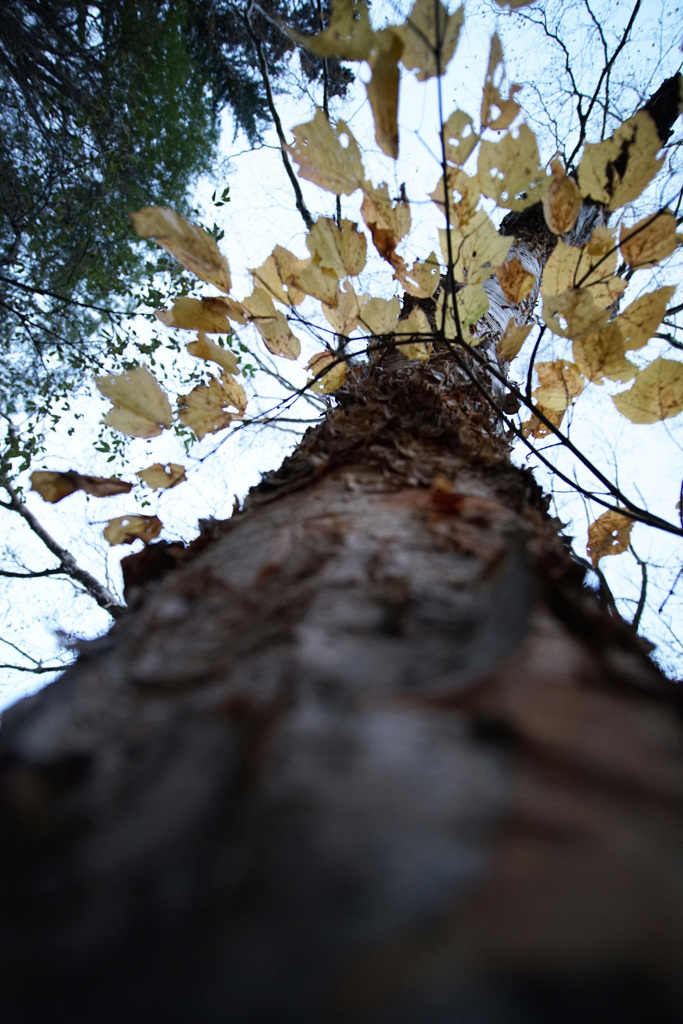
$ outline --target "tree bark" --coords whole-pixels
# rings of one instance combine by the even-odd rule
[[[625,623],[611,616],[588,589],[531,474],[510,464],[508,446],[479,395],[442,351],[426,363],[409,363],[391,352],[351,372],[338,406],[228,522],[209,522],[178,568],[162,579],[137,588],[132,609],[58,681],[6,713],[0,735],[0,1000],[3,1021],[88,1022],[350,1022],[364,1024],[676,1021],[683,1011],[679,960],[683,937],[683,747],[674,696]]]

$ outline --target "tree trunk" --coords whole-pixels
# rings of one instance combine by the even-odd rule
[[[2,1021],[320,1024],[527,1024],[531,1022],[673,1022],[683,1015],[680,952],[683,942],[683,745],[672,693],[625,624],[611,616],[588,589],[530,473],[515,467],[486,405],[444,351],[425,363],[407,363],[393,352],[351,372],[338,406],[228,522],[210,522],[171,575],[137,590],[132,608],[105,638],[86,645],[76,666],[55,684],[6,713],[0,735],[1,897]],[[156,571],[150,553],[137,557],[137,580]]]

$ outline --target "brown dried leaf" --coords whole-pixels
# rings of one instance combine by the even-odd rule
[[[275,253],[272,253],[259,268],[250,269],[250,273],[257,287],[261,287],[271,294],[275,300],[292,307],[301,303],[305,297],[305,293],[301,290],[292,285],[286,285],[282,279]]]
[[[307,386],[310,390],[320,394],[328,394],[337,390],[345,383],[347,371],[347,362],[327,350],[313,354],[306,367],[314,377],[309,380]]]
[[[80,474],[75,471],[60,472],[56,471],[36,471],[31,474],[31,490],[36,491],[45,502],[55,503],[77,490],[81,490],[90,495],[97,497],[106,497],[130,492],[133,485],[115,478],[103,478]]]
[[[392,333],[396,327],[400,313],[400,302],[398,298],[385,299],[374,297],[369,298],[365,297],[365,301],[362,301],[360,319],[371,335],[380,336]]]
[[[464,12],[462,6],[450,15],[440,0],[415,0],[405,24],[393,29],[403,41],[404,47],[401,59],[406,69],[416,71],[416,76],[419,81],[424,81],[444,72],[455,51],[464,18]],[[438,45],[440,52],[440,61],[437,65],[435,53]]]
[[[456,108],[444,124],[443,133],[446,150],[446,158],[450,163],[462,166],[471,154],[480,139],[474,129],[474,123],[470,115]]]
[[[186,480],[185,467],[179,464],[169,463],[165,465],[160,463],[155,463],[144,470],[136,472],[136,476],[149,487],[156,490],[171,488]]]
[[[268,350],[275,355],[294,360],[298,358],[300,351],[300,342],[291,331],[288,323],[283,313],[275,309],[271,296],[263,288],[255,287],[252,295],[242,301],[249,314],[250,319],[261,335]]]
[[[398,158],[399,144],[399,134],[397,120],[400,74],[398,63],[404,48],[403,41],[395,28],[387,28],[375,34],[375,45],[368,61],[372,71],[372,77],[366,85],[366,90],[374,118],[376,142],[384,153],[394,159]]]
[[[356,224],[346,219],[341,220],[339,227],[331,218],[320,217],[306,236],[306,244],[312,256],[317,258],[321,267],[333,271],[340,280],[347,275],[354,276],[359,274],[365,266],[367,255],[367,238],[358,228]]]
[[[228,263],[226,259],[221,253],[214,239],[204,230],[177,215],[173,209],[158,207],[146,207],[130,215],[139,236],[143,238],[152,238],[186,268],[202,280],[214,285],[226,293],[230,291],[231,281]]]
[[[486,127],[497,130],[502,130],[508,128],[518,114],[520,107],[513,98],[522,88],[518,85],[512,85],[507,98],[503,97],[500,88],[504,74],[504,66],[502,48],[497,32],[491,39],[489,59],[483,93],[481,108],[481,120],[482,128]],[[496,107],[499,112],[496,117],[495,113]]]
[[[358,326],[361,310],[361,297],[357,296],[350,281],[346,281],[338,294],[336,308],[322,304],[322,311],[330,324],[339,335],[348,336]]]
[[[544,295],[542,318],[553,333],[569,338],[578,339],[589,333],[602,329],[608,322],[610,311],[605,309],[596,309],[592,290],[574,288],[557,295]]]
[[[436,255],[433,251],[424,262],[417,261],[413,263],[412,267],[399,268],[394,275],[402,284],[406,292],[418,298],[427,298],[432,296],[439,285],[441,278],[441,269]]]
[[[521,424],[521,432],[523,437],[527,437],[531,436],[538,439],[541,439],[553,434],[552,429],[542,422],[536,414],[533,414],[531,418]],[[539,411],[553,424],[558,428],[560,428],[566,409],[556,410],[539,407]]]
[[[506,300],[511,304],[519,304],[530,294],[536,282],[536,276],[525,269],[521,262],[515,256],[507,260],[496,270],[496,274]]]
[[[505,260],[513,241],[511,237],[501,235],[485,212],[481,210],[475,213],[465,228],[450,228],[451,251],[453,262],[453,272],[456,281],[472,285],[481,283],[489,278]],[[449,265],[448,229],[440,229],[439,233],[443,258]]]
[[[659,357],[648,366],[639,372],[633,385],[629,390],[614,396],[613,401],[621,413],[632,422],[647,424],[657,422],[678,415],[683,409],[683,363]]]
[[[192,429],[200,441],[208,433],[215,433],[227,427],[234,420],[242,418],[247,403],[246,394],[242,386],[231,375],[223,373],[220,380],[214,377],[211,378],[208,386],[197,386],[187,395],[178,397],[179,417],[184,424]],[[230,405],[238,411],[229,410]]]
[[[633,378],[638,370],[625,356],[626,347],[623,333],[617,321],[611,321],[601,330],[589,333],[573,341],[573,352],[574,360],[582,374],[595,383],[602,383],[604,378],[624,382]]]
[[[581,247],[570,246],[559,240],[544,269],[540,289],[542,295],[558,296],[565,291],[578,288],[589,290],[596,308],[602,309],[613,304],[626,287],[626,282],[614,275],[617,262],[616,244],[613,230],[598,226],[585,246]]]
[[[229,333],[232,328],[225,309],[212,299],[201,299],[186,297],[182,297],[175,300],[172,309],[156,309],[155,316],[169,328],[202,331],[212,333]]]
[[[470,222],[476,210],[480,197],[479,185],[476,177],[471,177],[459,168],[447,167],[446,181],[448,188],[448,211],[450,223],[456,225],[462,229]],[[445,215],[446,210],[444,179],[442,175],[430,197]],[[456,194],[462,198],[456,200]]]
[[[567,176],[562,162],[558,159],[554,159],[551,163],[552,179],[543,198],[543,209],[547,226],[555,234],[563,234],[569,231],[575,224],[583,203],[581,193],[575,180]]]
[[[330,306],[334,306],[338,290],[338,278],[335,271],[320,264],[320,257],[316,256],[309,259],[300,259],[283,247],[276,246],[273,253],[278,264],[279,272],[284,283],[302,291],[306,294],[316,298]]]
[[[537,405],[543,409],[558,411],[566,409],[583,390],[584,386],[584,381],[576,365],[560,359],[553,362],[540,362],[534,365],[539,377],[539,386],[534,392],[534,398]]]
[[[146,545],[158,536],[162,528],[162,524],[158,517],[133,514],[110,519],[102,534],[111,546],[133,543],[137,539],[141,539]]]
[[[630,541],[630,536],[634,521],[618,511],[608,510],[589,526],[587,552],[591,560],[592,565],[596,567],[603,556],[616,555],[628,549]]]
[[[522,124],[517,131],[517,136],[510,132],[497,142],[482,141],[478,157],[478,182],[482,194],[495,200],[498,206],[520,211],[540,200],[550,182],[540,164],[535,136],[527,124]]]
[[[285,28],[289,35],[298,43],[320,57],[336,57],[342,60],[358,61],[367,58],[373,46],[374,36],[370,21],[367,4],[362,0],[333,0],[332,11],[327,28],[314,36],[304,35],[290,28]]]
[[[620,248],[624,259],[632,267],[643,267],[652,266],[672,254],[680,243],[682,236],[676,235],[676,217],[669,211],[660,211],[660,213],[643,218],[635,223],[631,228],[627,228],[622,224],[620,232]]]
[[[293,129],[294,145],[286,147],[299,166],[299,177],[309,180],[336,195],[348,195],[365,184],[365,176],[359,148],[353,135],[345,122],[339,120],[334,130],[322,109],[317,109],[314,119]],[[347,146],[342,145],[342,140],[346,140]]]
[[[661,168],[664,158],[656,159],[656,154],[662,146],[653,118],[646,112],[642,110],[621,125],[609,139],[599,143],[585,145],[583,156],[578,168],[578,178],[581,194],[607,206],[608,210],[612,211],[636,199]]]
[[[169,400],[149,370],[144,365],[119,374],[112,374],[95,378],[96,384],[101,393],[112,401],[114,408],[104,417],[104,422],[114,429],[131,436],[147,438],[159,435],[163,429],[171,426],[172,412]]]
[[[411,221],[410,206],[405,198],[401,197],[394,204],[388,194],[388,186],[383,184],[377,188],[368,185],[364,189],[364,197],[361,209],[362,218],[370,231],[376,248],[379,254],[396,269],[404,267],[404,262],[396,253],[396,247],[400,240],[410,231]]]
[[[499,358],[504,361],[510,361],[516,357],[533,326],[533,324],[517,326],[513,320],[510,320],[503,335],[499,341],[497,347],[497,353]]]
[[[235,356],[229,351],[217,345],[202,332],[200,330],[197,340],[188,344],[187,349],[188,353],[196,358],[199,358],[217,363],[227,373],[234,374],[239,372],[239,365]]]
[[[410,336],[410,340],[396,345],[396,350],[408,360],[427,360],[432,350],[431,338],[432,331],[424,311],[418,307],[414,307],[409,316],[399,321],[396,327],[395,335],[397,339],[403,336]]]

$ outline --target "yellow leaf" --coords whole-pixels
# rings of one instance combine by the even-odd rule
[[[676,233],[676,217],[669,211],[662,211],[652,216],[644,217],[630,228],[621,225],[619,247],[625,260],[631,267],[643,267],[652,266],[672,254],[682,239]]]
[[[462,228],[466,226],[474,215],[480,196],[479,186],[477,178],[468,176],[461,168],[447,167],[446,182],[448,189],[448,219],[450,223]],[[444,177],[440,176],[436,186],[430,197],[445,215],[446,209]],[[456,194],[460,195],[461,199],[456,199]]]
[[[621,413],[632,422],[648,424],[675,416],[683,410],[683,363],[659,357],[648,366],[639,372],[631,389],[614,396],[613,401]]]
[[[610,313],[608,309],[596,309],[592,289],[573,288],[556,295],[545,295],[543,299],[543,320],[553,333],[566,337],[577,339],[603,328],[607,323]]]
[[[497,142],[482,141],[478,157],[478,181],[482,194],[495,200],[498,206],[516,210],[520,210],[539,201],[549,183],[544,171],[539,165],[539,159],[535,136],[527,124],[522,124],[517,131],[517,138],[510,132]]]
[[[277,262],[280,275],[284,283],[302,291],[306,294],[317,298],[328,305],[334,306],[338,290],[338,279],[334,270],[321,266],[318,256],[305,260],[300,259],[283,247],[276,246],[273,253]]]
[[[451,295],[442,291],[438,296],[436,311],[436,322],[442,330],[446,339],[451,340],[461,338],[474,347],[479,343],[479,339],[473,336],[471,328],[486,312],[489,304],[487,294],[481,284],[459,287],[456,293],[457,320],[454,314]]]
[[[486,127],[497,130],[507,129],[517,116],[520,108],[513,98],[522,88],[518,85],[512,85],[508,97],[504,98],[500,90],[504,73],[504,67],[501,43],[498,35],[494,34],[491,40],[489,59],[483,93],[481,108],[481,120],[482,128]]]
[[[617,321],[611,321],[602,329],[585,335],[573,341],[573,351],[574,361],[582,374],[595,383],[601,383],[604,377],[615,381],[627,381],[635,376],[637,369],[625,356],[625,339]]]
[[[497,268],[496,274],[506,300],[511,304],[516,305],[523,301],[530,294],[536,283],[536,275],[526,270],[522,264],[515,256],[508,259]]]
[[[184,465],[169,463],[165,465],[160,463],[155,463],[144,470],[136,472],[136,476],[149,487],[157,490],[162,489],[171,488],[186,480]]]
[[[468,330],[476,324],[489,308],[489,300],[486,292],[481,284],[471,284],[459,289],[456,293],[456,302],[460,324],[463,330]],[[473,336],[468,339],[472,346],[479,344],[479,339]]]
[[[373,297],[367,299],[362,303],[360,319],[370,334],[376,337],[392,333],[396,327],[400,311],[400,303],[398,298],[384,299]]]
[[[158,517],[133,514],[119,517],[109,520],[107,525],[103,532],[103,536],[111,546],[123,544],[132,544],[136,539],[140,539],[146,544],[158,536],[162,528],[162,524]]]
[[[306,293],[292,285],[287,285],[283,282],[280,272],[276,254],[272,253],[261,266],[250,270],[251,275],[257,287],[260,286],[273,296],[275,300],[292,307],[302,303]]]
[[[226,372],[232,374],[239,372],[239,365],[235,356],[229,351],[217,345],[207,337],[204,333],[199,331],[197,340],[188,344],[187,349],[188,353],[194,357],[217,363]]]
[[[95,378],[96,384],[101,393],[112,401],[114,408],[104,417],[104,422],[114,429],[131,436],[147,438],[159,435],[163,429],[171,426],[172,412],[168,398],[148,369],[142,366],[117,375],[112,374]]]
[[[345,360],[328,351],[322,351],[313,355],[309,361],[306,368],[313,374],[307,385],[310,390],[322,394],[329,394],[339,389],[344,383],[346,379],[347,367]]]
[[[361,299],[356,295],[350,281],[345,281],[343,290],[338,293],[336,308],[322,304],[322,311],[330,324],[339,335],[348,336],[358,325],[361,309]]]
[[[431,339],[432,331],[424,311],[416,306],[405,319],[400,320],[396,326],[395,336],[398,339],[404,336],[409,336],[411,340],[396,345],[396,350],[408,360],[424,360],[428,359],[432,349]]]
[[[472,117],[457,108],[449,117],[444,124],[443,133],[446,149],[447,160],[451,163],[462,166],[471,154],[479,139],[474,129]]]
[[[272,299],[266,291],[259,287],[255,287],[252,295],[242,301],[250,316],[250,319],[261,335],[269,351],[275,355],[294,360],[298,358],[300,351],[300,342],[291,331],[288,323],[283,313],[275,309]]]
[[[450,254],[448,244],[449,238],[448,229],[439,229],[442,254],[447,265],[452,258],[455,280],[469,284],[478,284],[488,279],[505,260],[513,241],[511,237],[501,236],[485,211],[481,210],[474,214],[465,228],[450,228]]]
[[[617,262],[616,245],[613,232],[606,228],[596,228],[587,244],[581,248],[567,245],[560,239],[546,264],[541,281],[541,295],[558,296],[565,291],[578,288],[589,289],[596,309],[602,309],[613,304],[626,287],[626,282],[614,275]]]
[[[593,566],[597,566],[601,558],[608,555],[616,555],[628,549],[630,541],[630,535],[634,524],[633,520],[617,511],[608,510],[589,526],[587,550]]]
[[[167,251],[182,265],[202,280],[215,286],[226,293],[230,291],[231,281],[228,263],[220,251],[215,241],[207,232],[177,215],[172,209],[159,207],[146,207],[130,215],[139,236],[143,238],[152,238]]]
[[[299,176],[337,195],[349,195],[366,182],[359,148],[348,126],[341,119],[333,129],[322,109],[317,109],[314,119],[293,129],[295,143],[287,148],[299,166]],[[341,140],[347,141],[345,147]]]
[[[656,159],[656,154],[662,146],[653,118],[646,112],[642,110],[621,125],[610,138],[600,143],[586,144],[583,156],[578,168],[578,178],[581,194],[607,206],[608,210],[612,211],[636,199],[658,172],[665,158]]]
[[[583,204],[582,196],[575,180],[566,175],[562,162],[558,159],[554,159],[551,163],[552,179],[543,198],[543,207],[546,224],[554,234],[563,234],[569,231],[575,224]]]
[[[649,341],[664,317],[667,305],[676,290],[676,286],[666,286],[646,294],[635,300],[621,313],[617,319],[625,339],[625,349],[630,350],[639,349]]]
[[[424,262],[415,261],[411,267],[399,268],[394,276],[398,279],[409,294],[419,298],[431,297],[437,289],[441,279],[441,269],[436,255],[433,251]]]
[[[332,10],[327,29],[313,36],[304,35],[290,28],[285,29],[295,41],[320,57],[336,57],[343,60],[359,61],[367,57],[373,45],[374,34],[371,27],[367,4],[362,0],[333,0]]]
[[[404,262],[395,252],[398,242],[410,231],[411,217],[409,204],[404,197],[399,197],[394,204],[388,194],[388,185],[382,184],[378,189],[367,185],[364,189],[364,197],[361,209],[363,219],[370,231],[376,248],[380,255],[395,268],[401,268],[405,266]]]
[[[220,380],[212,376],[208,386],[197,386],[187,395],[178,397],[179,417],[184,424],[192,429],[200,441],[208,433],[215,433],[227,427],[232,421],[242,418],[247,403],[244,389],[232,376],[223,373]],[[229,410],[229,405],[238,411]]]
[[[443,74],[455,51],[464,18],[463,7],[458,8],[454,13],[449,15],[447,10],[440,0],[416,0],[405,24],[394,29],[400,36],[404,44],[401,60],[407,69],[416,71],[416,76],[419,81],[424,81],[439,74]],[[440,59],[437,64],[436,53],[438,48]]]
[[[317,257],[321,266],[334,272],[338,278],[358,275],[365,265],[367,256],[367,242],[366,237],[353,222],[343,218],[339,226],[330,218],[320,217],[306,236],[306,244],[312,256]]]
[[[566,409],[582,391],[584,387],[584,382],[578,368],[575,364],[560,359],[553,362],[539,362],[535,366],[539,379],[539,386],[534,392],[534,397],[536,404],[545,410],[549,409],[558,411]]]
[[[533,326],[532,324],[517,326],[512,319],[510,320],[503,335],[500,339],[497,346],[497,352],[499,359],[506,361],[510,361],[516,357]]]
[[[36,471],[31,474],[31,490],[36,491],[45,502],[55,503],[61,500],[66,496],[79,490],[96,497],[105,497],[130,492],[133,485],[115,478],[102,478],[93,476],[83,475],[73,471],[60,472],[56,471]]]
[[[403,50],[403,43],[395,29],[389,28],[375,34],[375,47],[368,60],[373,74],[366,86],[366,90],[374,118],[376,142],[385,154],[396,160],[399,149],[399,136],[397,119],[400,73],[398,66],[398,60]]]
[[[169,328],[204,331],[210,333],[230,333],[232,329],[230,319],[242,324],[246,323],[241,304],[226,296],[214,296],[202,299],[183,297],[176,299],[171,309],[160,309],[155,312],[155,316]]]

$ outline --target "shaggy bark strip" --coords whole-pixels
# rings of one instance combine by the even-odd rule
[[[105,638],[85,646],[78,663],[60,681],[6,713],[0,735],[0,949],[4,1020],[220,1022],[517,1022],[594,1018],[673,1021],[683,1008],[677,963],[683,938],[683,750],[681,728],[665,685],[626,626],[608,615],[587,590],[531,475],[514,467],[483,403],[444,355],[411,365],[390,354],[351,373],[339,407],[250,495],[246,510],[225,523],[209,523],[190,552],[172,551],[178,569],[144,589],[138,572],[133,608]]]

